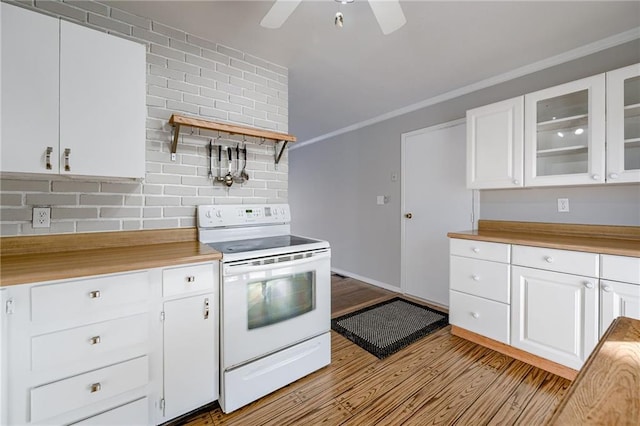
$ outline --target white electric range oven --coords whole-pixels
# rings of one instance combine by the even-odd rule
[[[297,236],[290,234],[290,208],[285,204],[264,205],[204,205],[198,207],[199,240],[222,253],[220,272],[220,362],[220,406],[225,413],[233,411],[330,363],[330,247],[328,242]]]

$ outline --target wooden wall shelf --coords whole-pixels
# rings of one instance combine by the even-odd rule
[[[273,141],[275,143],[281,142],[284,144],[278,153],[276,148],[275,163],[277,165],[288,143],[296,141],[296,137],[293,135],[266,130],[255,128],[225,123],[221,123],[177,114],[173,114],[168,123],[174,127],[173,141],[171,149],[172,154],[176,154],[180,127],[187,126],[195,128],[203,129],[222,132],[229,134],[241,135],[255,137]]]

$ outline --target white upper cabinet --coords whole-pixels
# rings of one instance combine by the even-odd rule
[[[608,72],[606,77],[607,89],[607,182],[640,182],[640,64],[635,64],[624,68]]]
[[[2,131],[0,172],[37,173],[104,177],[143,178],[145,169],[145,87],[146,75],[144,46],[140,44],[14,6],[2,3],[2,98],[1,123]]]
[[[57,19],[1,2],[2,14],[0,30],[2,34],[1,56],[2,72],[1,86],[0,151],[0,171],[58,174],[58,143],[59,121],[58,109],[59,89],[59,23]],[[49,160],[47,164],[47,150],[50,146]]]
[[[543,186],[605,183],[605,75],[601,74],[525,95],[525,186]]]
[[[145,121],[146,117],[145,100],[146,65],[145,50],[143,45],[63,21],[61,21],[60,35],[60,146],[63,164],[60,168],[61,173],[67,174],[115,177],[143,178],[145,170]],[[66,149],[70,150],[69,162],[70,170],[66,170],[64,157]]]
[[[467,111],[467,187],[473,189],[508,188],[523,187],[523,132],[524,96],[515,98],[477,108]]]

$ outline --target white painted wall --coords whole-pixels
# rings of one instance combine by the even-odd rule
[[[294,232],[329,240],[332,246],[332,266],[343,271],[400,289],[400,182],[391,182],[390,175],[400,171],[400,138],[402,133],[465,117],[466,110],[570,81],[640,62],[640,41],[631,42],[432,106],[329,139],[295,149],[290,151],[289,200],[292,207]],[[482,219],[498,219],[639,225],[640,184],[607,187],[551,188],[540,190],[481,191],[480,214]],[[558,197],[569,198],[576,212],[559,216],[547,210],[554,207]],[[381,207],[375,204],[375,195],[390,195],[390,203]],[[439,183],[425,181],[425,186]]]

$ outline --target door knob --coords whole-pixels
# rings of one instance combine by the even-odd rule
[[[412,218],[412,213],[406,213],[405,216],[405,218],[410,219]]]

